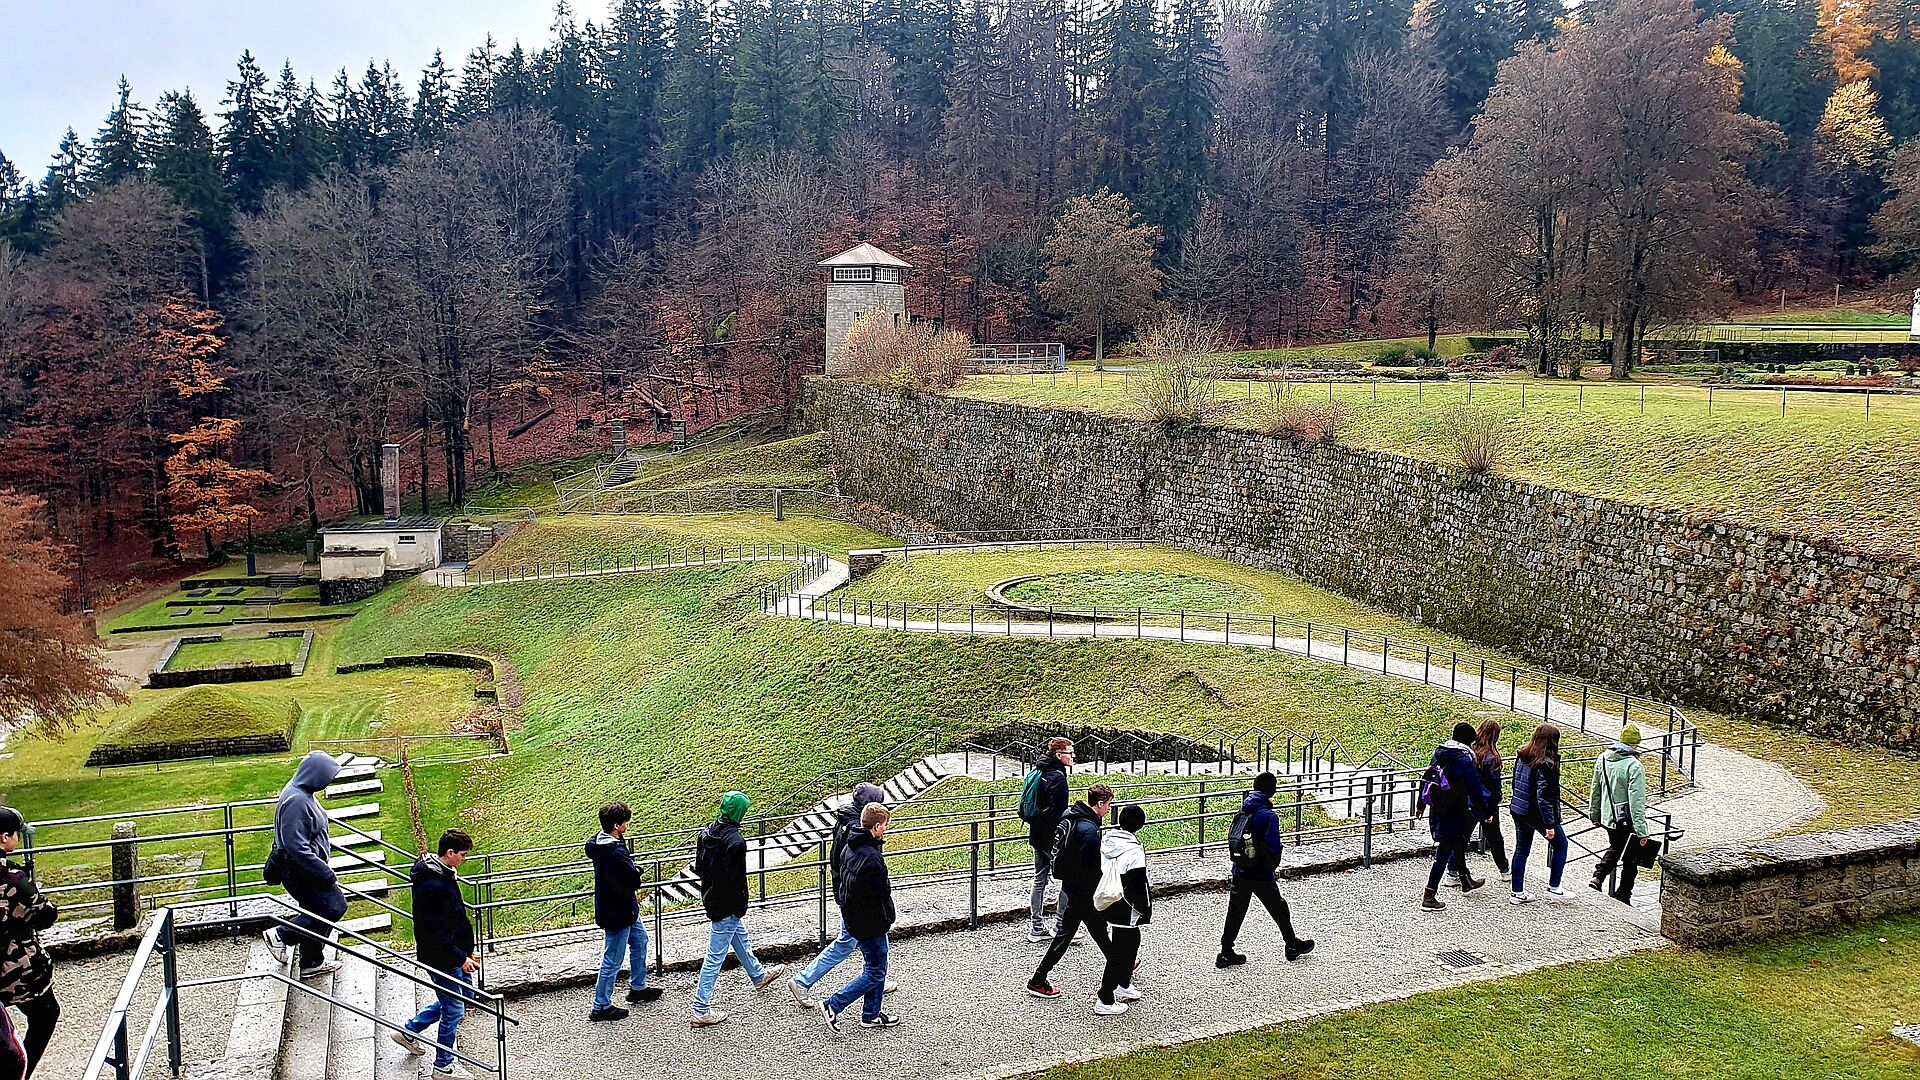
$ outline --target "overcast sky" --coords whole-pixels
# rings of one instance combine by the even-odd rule
[[[443,49],[452,68],[490,32],[505,46],[517,38],[531,47],[546,42],[554,8],[550,0],[101,0],[0,0],[0,149],[30,180],[39,181],[67,126],[90,142],[113,103],[117,78],[127,75],[137,101],[150,107],[164,90],[190,88],[213,123],[240,53],[248,48],[272,80],[289,58],[302,81],[313,78],[324,90],[335,71],[344,65],[357,77],[369,60],[390,60],[411,89],[435,48]],[[602,21],[609,0],[572,0],[576,19]]]

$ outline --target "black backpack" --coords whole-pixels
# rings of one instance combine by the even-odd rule
[[[1067,876],[1065,870],[1068,860],[1072,855],[1073,841],[1076,828],[1076,821],[1072,816],[1062,817],[1056,828],[1055,838],[1052,845],[1051,866],[1051,875],[1056,880],[1066,881]]]
[[[1227,847],[1231,863],[1236,867],[1249,870],[1262,869],[1258,849],[1259,839],[1251,833],[1252,812],[1244,807],[1232,818],[1227,839]]]

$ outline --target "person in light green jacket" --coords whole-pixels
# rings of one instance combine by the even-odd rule
[[[1630,844],[1643,843],[1648,835],[1646,816],[1646,774],[1640,759],[1641,733],[1636,725],[1628,724],[1623,729],[1619,740],[1600,757],[1594,768],[1589,811],[1590,818],[1608,830],[1610,845],[1597,864],[1590,885],[1596,891],[1601,891],[1609,874],[1620,864],[1618,884],[1611,896],[1629,905],[1638,870],[1637,860],[1631,857],[1623,858]]]

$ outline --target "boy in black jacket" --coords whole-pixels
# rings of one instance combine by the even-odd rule
[[[888,932],[895,920],[890,881],[881,848],[891,812],[883,805],[874,802],[861,811],[860,828],[848,834],[841,859],[838,899],[846,931],[854,938],[864,960],[862,971],[847,985],[818,1005],[830,1029],[841,1032],[840,1014],[856,1000],[862,1001],[862,1027],[881,1028],[896,1026],[899,1018],[881,1010],[889,958]]]
[[[437,1000],[404,1024],[405,1032],[392,1032],[390,1038],[412,1054],[423,1055],[429,1046],[415,1036],[436,1025],[434,1076],[463,1077],[471,1076],[456,1063],[453,1052],[458,1029],[472,994],[472,976],[476,968],[473,931],[456,872],[474,846],[467,833],[456,828],[443,831],[434,853],[419,857],[411,871],[414,925],[419,962],[432,968]]]
[[[1282,932],[1286,959],[1292,961],[1314,949],[1314,940],[1298,937],[1291,921],[1289,904],[1279,893],[1276,874],[1283,850],[1278,817],[1271,801],[1277,789],[1277,777],[1269,771],[1255,778],[1254,786],[1243,801],[1242,811],[1247,815],[1242,852],[1228,852],[1233,859],[1229,903],[1215,967],[1223,969],[1245,963],[1248,957],[1235,951],[1235,945],[1252,900],[1258,898]]]
[[[1060,996],[1046,978],[1064,954],[1083,923],[1104,957],[1112,957],[1112,947],[1104,919],[1094,907],[1093,897],[1101,875],[1101,822],[1112,805],[1113,793],[1105,784],[1095,784],[1089,789],[1086,802],[1074,804],[1062,820],[1053,865],[1054,876],[1061,881],[1059,920],[1053,941],[1027,986],[1028,994],[1046,999]]]
[[[696,843],[695,867],[700,877],[702,904],[710,922],[709,951],[701,969],[692,1006],[692,1027],[707,1027],[725,1022],[729,1014],[710,1008],[714,987],[729,950],[734,953],[757,990],[766,991],[786,969],[784,964],[764,968],[754,955],[742,921],[748,906],[747,846],[739,825],[751,807],[747,795],[734,790],[721,797],[719,818],[701,833]]]
[[[602,830],[585,844],[585,852],[594,867],[594,920],[604,933],[602,956],[589,1021],[609,1021],[627,1018],[629,1011],[612,1004],[612,995],[623,957],[629,962],[629,1003],[651,1002],[661,997],[661,990],[646,986],[648,937],[640,914],[636,893],[644,881],[643,873],[623,840],[632,820],[629,806],[618,802],[605,805],[598,814]]]

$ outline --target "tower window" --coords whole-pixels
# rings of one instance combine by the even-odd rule
[[[874,267],[833,267],[833,282],[865,282],[874,281]]]

